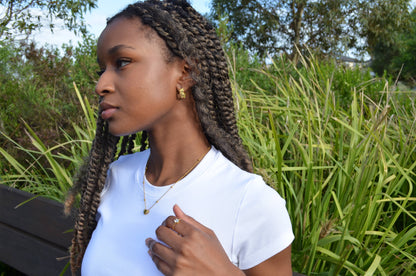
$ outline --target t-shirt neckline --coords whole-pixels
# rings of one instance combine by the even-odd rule
[[[210,149],[195,168],[188,173],[184,178],[175,183],[169,185],[163,186],[156,186],[152,184],[144,176],[144,181],[146,196],[150,198],[154,197],[158,197],[164,193],[174,185],[174,187],[165,197],[171,196],[177,193],[183,189],[187,186],[192,184],[195,180],[203,175],[209,167],[217,158],[217,152],[219,151],[213,147],[212,145]],[[143,175],[146,164],[150,155],[150,149],[148,149],[147,155],[144,162],[139,167],[136,172],[136,177],[138,184],[139,182],[140,191],[143,192]]]

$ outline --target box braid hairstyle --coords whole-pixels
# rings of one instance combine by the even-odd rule
[[[195,83],[191,90],[199,119],[207,140],[235,164],[242,169],[251,172],[252,168],[251,161],[243,147],[241,139],[238,134],[234,108],[233,98],[225,55],[215,31],[205,18],[195,11],[186,0],[149,0],[144,2],[138,2],[129,6],[108,20],[107,25],[117,18],[137,19],[141,20],[142,24],[150,26],[166,42],[166,63],[170,62],[176,57],[185,60],[190,68],[190,73]],[[95,218],[100,199],[100,194],[104,185],[109,165],[115,158],[127,152],[131,154],[136,134],[123,137],[120,151],[117,155],[117,146],[119,138],[109,134],[107,123],[99,116],[97,122],[97,130],[88,159],[75,177],[74,185],[68,195],[66,202],[66,210],[69,210],[75,200],[76,194],[81,192],[81,199],[75,226],[74,236],[70,250],[71,258],[71,266],[73,273],[80,267],[81,261],[96,224]],[[141,151],[146,148],[147,133],[143,131],[141,137]]]

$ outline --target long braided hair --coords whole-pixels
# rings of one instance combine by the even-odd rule
[[[251,172],[252,168],[251,161],[243,147],[238,131],[234,110],[233,98],[225,55],[215,31],[205,18],[195,11],[186,0],[150,0],[143,2],[138,2],[129,6],[107,21],[107,25],[117,18],[138,19],[145,25],[150,26],[166,43],[168,55],[167,62],[176,56],[184,60],[188,63],[195,85],[191,88],[198,116],[204,133],[208,141],[219,150],[231,161],[242,169]],[[104,186],[109,164],[114,160],[116,155],[132,152],[136,134],[125,136],[122,139],[119,153],[116,152],[119,138],[109,134],[107,123],[99,116],[97,120],[97,129],[88,160],[76,175],[73,187],[69,193],[66,202],[66,209],[69,210],[73,203],[77,193],[81,192],[81,199],[75,226],[74,236],[70,250],[71,258],[71,268],[74,273],[80,266],[83,256],[96,224],[95,218],[100,201],[100,194]],[[147,134],[144,130],[141,134],[141,151],[146,148]]]

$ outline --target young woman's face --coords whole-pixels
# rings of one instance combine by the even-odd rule
[[[144,130],[151,130],[158,125],[169,124],[175,118],[175,107],[179,102],[176,98],[176,91],[183,72],[183,61],[176,59],[172,62],[166,63],[166,49],[163,40],[149,27],[145,26],[137,19],[116,18],[102,33],[97,43],[97,57],[101,70],[101,75],[96,86],[96,93],[103,97],[101,104],[102,112],[101,117],[109,122],[109,132],[117,136],[125,135]]]

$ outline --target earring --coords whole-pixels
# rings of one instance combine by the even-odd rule
[[[184,88],[180,88],[177,95],[177,98],[180,100],[186,99],[186,94]]]

